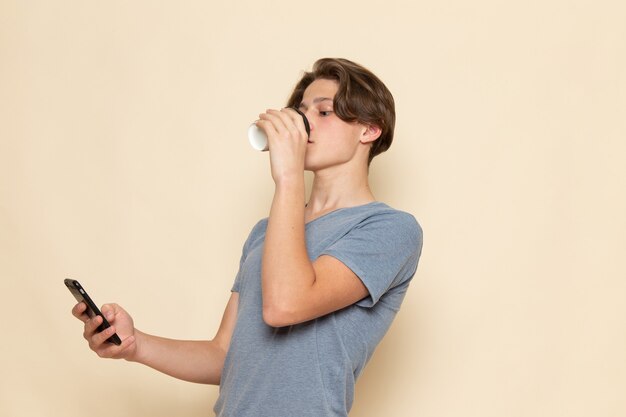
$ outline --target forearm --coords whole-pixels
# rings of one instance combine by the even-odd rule
[[[264,313],[265,318],[278,314],[288,314],[302,299],[315,281],[315,273],[307,252],[305,240],[304,207],[304,178],[297,178],[286,184],[277,185],[270,212],[264,247],[262,270],[262,282]]]
[[[169,339],[151,335],[135,330],[138,346],[137,353],[130,361],[141,363],[161,372],[179,379],[192,382],[216,385],[220,383],[221,374],[227,350],[214,341],[188,341]]]

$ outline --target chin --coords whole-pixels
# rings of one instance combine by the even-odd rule
[[[340,147],[334,147],[336,148],[327,149],[319,148],[314,150],[309,147],[306,154],[304,163],[305,167],[305,170],[314,172],[337,166],[348,164],[357,156],[353,149],[347,149]],[[328,150],[328,153],[323,151]]]
[[[340,160],[336,159],[328,160],[321,160],[317,160],[305,161],[305,170],[314,172],[323,170],[335,167],[338,167],[346,164],[350,160]]]

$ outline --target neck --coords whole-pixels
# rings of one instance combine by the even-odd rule
[[[310,221],[333,210],[361,205],[374,201],[375,198],[370,189],[368,181],[368,169],[367,165],[356,168],[348,166],[336,166],[331,169],[315,172],[311,192],[307,206],[305,210],[305,220]]]

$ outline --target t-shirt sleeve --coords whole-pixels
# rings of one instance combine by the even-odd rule
[[[412,215],[399,211],[394,211],[371,216],[363,221],[326,249],[322,254],[332,256],[341,261],[359,277],[368,290],[370,296],[356,303],[363,307],[373,307],[388,290],[408,283],[415,273],[422,248],[422,229]]]
[[[240,292],[243,273],[243,266],[253,242],[259,238],[267,224],[267,219],[261,219],[252,229],[243,246],[242,252],[239,263],[239,268],[237,273],[233,284],[231,288],[231,292]]]
[[[243,248],[242,253],[239,264],[239,268],[232,286],[231,288],[231,292],[240,292],[241,281],[242,269],[243,262],[245,261],[246,255],[245,244],[244,246],[244,250]]]

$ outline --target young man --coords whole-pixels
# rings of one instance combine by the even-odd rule
[[[131,317],[117,304],[106,305],[101,309],[113,327],[97,334],[101,318],[88,319],[82,302],[74,307],[73,314],[84,322],[84,335],[92,349],[102,357],[122,358],[141,363],[178,378],[190,381],[220,385],[220,395],[214,409],[218,416],[259,417],[347,416],[353,401],[355,382],[397,313],[417,266],[422,244],[422,232],[414,217],[376,201],[368,186],[368,167],[373,157],[390,148],[395,121],[394,100],[384,84],[368,70],[346,59],[321,59],[298,83],[285,109],[262,112],[257,124],[268,135],[271,174],[276,186],[269,216],[255,225],[244,245],[239,270],[219,328],[213,341],[179,341],[152,336],[135,329]],[[314,180],[310,197],[305,206],[304,170],[313,171]],[[116,331],[124,341],[120,346],[106,344],[105,340]],[[304,112],[310,124],[310,136],[306,134],[302,118],[292,107]]]

